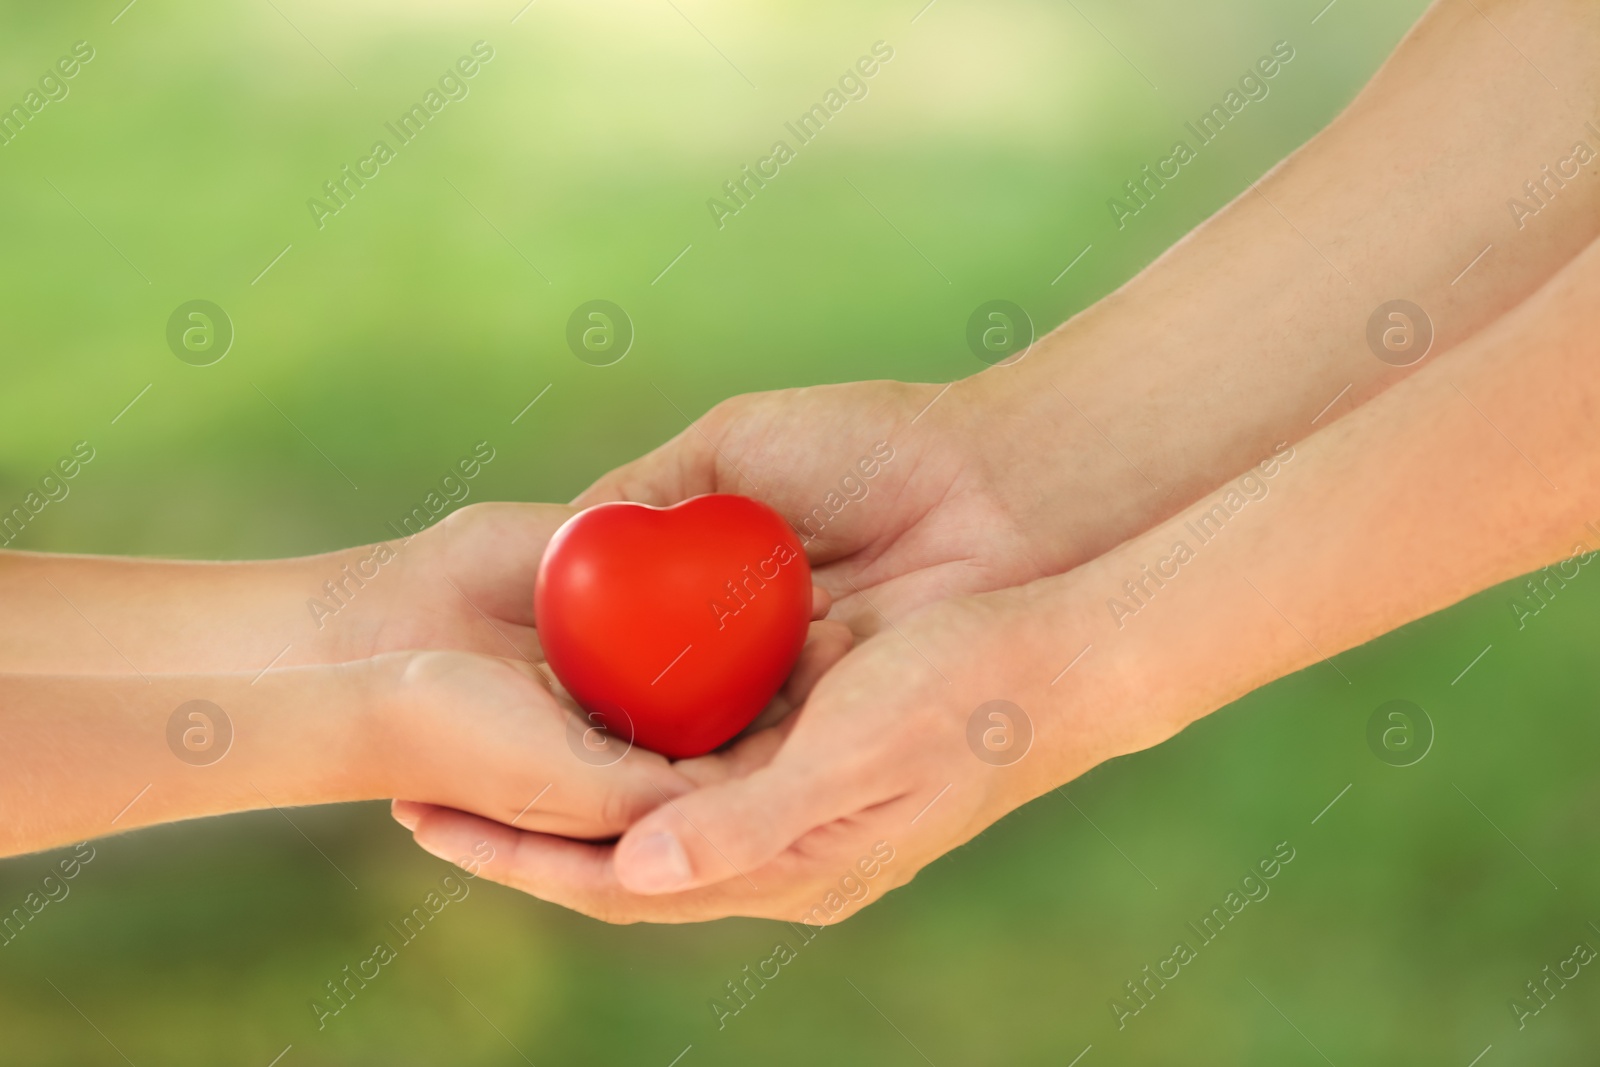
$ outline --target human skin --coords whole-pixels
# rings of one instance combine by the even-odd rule
[[[10,813],[0,828],[0,856],[22,853],[153,824],[246,810],[387,798],[420,790],[498,821],[579,837],[607,837],[687,786],[662,758],[642,752],[612,766],[596,766],[576,758],[568,745],[568,718],[537,671],[525,662],[458,652],[395,653],[350,664],[243,673],[4,677],[0,714],[6,738],[6,773],[0,776],[0,808]],[[169,736],[169,720],[176,714],[182,729],[231,730],[231,743],[211,762],[188,762]],[[191,720],[180,708],[193,700],[212,701],[222,712]]]
[[[1283,440],[1294,442],[1410,373],[1375,360],[1365,342],[1366,319],[1380,303],[1404,296],[1429,310],[1440,354],[1530,294],[1600,232],[1600,166],[1590,165],[1519,231],[1505,205],[1582,136],[1600,149],[1600,75],[1600,10],[1585,0],[1440,0],[1368,86],[1334,123],[1119,291],[1064,324],[1015,365],[990,369],[949,388],[877,381],[739,397],[720,405],[664,448],[601,479],[577,504],[624,498],[662,505],[713,490],[757,495],[798,524],[879,439],[897,449],[863,501],[849,505],[808,548],[841,603],[834,616],[866,634],[900,613],[947,596],[1007,587],[1083,563],[1170,515]],[[504,504],[467,507],[408,541],[390,542],[400,554],[319,628],[304,603],[370,553],[371,546],[291,560],[214,564],[0,553],[0,670],[67,674],[238,670],[342,662],[388,651],[431,647],[538,658],[527,589],[548,536],[570,512],[559,507]],[[1459,272],[1488,244],[1496,247],[1457,282]],[[1312,421],[1348,383],[1352,388],[1314,425]],[[1472,137],[1462,138],[1461,115],[1473,116]],[[1554,90],[1517,49],[1562,87]]]
[[[1367,321],[1379,304],[1405,297],[1426,308],[1436,328],[1434,359],[1522,301],[1600,234],[1600,164],[1591,164],[1519,231],[1505,203],[1581,138],[1600,151],[1600,8],[1581,0],[1445,0],[1432,8],[1343,116],[1132,281],[1041,340],[1025,358],[944,387],[886,382],[851,383],[737,397],[720,404],[661,449],[602,478],[577,504],[623,499],[665,505],[705,491],[759,496],[799,527],[877,441],[888,441],[896,457],[807,544],[819,579],[837,601],[833,616],[863,635],[941,598],[1008,587],[1078,566],[1173,514],[1283,441],[1296,442],[1413,373],[1378,361],[1366,342]],[[1532,55],[1563,90],[1555,91],[1516,50]],[[1472,138],[1462,138],[1462,115],[1473,115]],[[1461,278],[1463,269],[1491,243],[1495,247]],[[1514,49],[1495,27],[1514,33]]]
[[[556,694],[542,665],[466,651],[391,652],[349,663],[242,672],[53,675],[0,673],[0,729],[6,740],[0,786],[0,856],[20,854],[150,825],[250,810],[405,797],[421,798],[507,824],[578,839],[614,838],[647,812],[692,788],[694,782],[655,753],[636,748],[616,762],[594,748],[570,701]],[[783,707],[798,703],[823,666],[815,665],[813,641],[779,699]],[[189,762],[180,751],[187,730],[198,730],[199,755],[231,730],[231,741],[212,762]],[[197,699],[217,706],[196,720],[183,709]],[[180,719],[176,741],[169,724]]]
[[[572,511],[561,506],[504,504],[466,508],[395,548],[398,554],[318,627],[305,605],[346,564],[372,556],[372,546],[319,556],[257,563],[193,563],[0,553],[0,599],[7,607],[0,646],[0,729],[7,739],[0,809],[12,813],[0,831],[0,855],[20,853],[161,822],[254,809],[427,794],[502,822],[585,838],[613,836],[642,814],[690,786],[664,759],[641,751],[620,764],[601,765],[578,758],[569,740],[583,726],[538,668],[531,600],[533,573],[548,537]],[[233,746],[213,764],[193,766],[168,747],[168,720],[181,705],[198,698],[216,703],[233,726]]]
[[[557,505],[485,504],[461,509],[413,537],[385,542],[391,560],[375,562],[376,544],[294,559],[244,562],[191,562],[0,552],[0,601],[9,607],[0,620],[0,671],[63,675],[226,672],[348,662],[383,653],[419,649],[459,650],[535,661],[539,654],[530,600],[534,574],[546,541],[573,510]],[[339,610],[318,617],[307,606],[312,598]],[[343,584],[336,601],[324,585]]]
[[[1309,664],[1342,684],[1329,657],[1498,582],[1600,546],[1600,455],[1589,438],[1600,419],[1599,241],[1515,311],[1365,406],[1299,444],[1272,477],[1268,494],[1240,509],[1202,546],[1189,528],[1226,490],[1074,571],[1006,590],[945,601],[861,643],[822,678],[770,761],[742,775],[710,775],[707,787],[672,800],[632,826],[614,848],[525,833],[438,807],[405,805],[399,813],[424,848],[447,859],[470,841],[488,840],[497,853],[480,874],[609,921],[694,921],[734,914],[817,921],[816,903],[838,899],[837,882],[880,840],[896,850],[876,884],[891,887],[1020,805],[1110,758],[1152,746],[1248,691]],[[1024,708],[1036,731],[1031,749],[1012,767],[991,767],[968,748],[967,725],[974,708],[999,697]],[[1107,606],[1181,540],[1196,553],[1130,617]]]
[[[585,748],[586,725],[542,669],[532,607],[533,575],[548,538],[574,510],[555,505],[493,504],[464,508],[407,541],[389,543],[394,556],[358,587],[340,569],[374,556],[374,545],[306,558],[250,563],[194,563],[0,552],[0,601],[7,607],[0,646],[0,732],[7,738],[0,808],[13,814],[0,829],[0,856],[164,822],[255,809],[423,795],[507,823],[578,838],[612,838],[643,814],[693,785],[663,758],[641,750],[616,764]],[[195,699],[213,702],[232,725],[234,742],[215,762],[194,766],[169,747],[168,722],[181,706]],[[842,624],[818,624],[776,710],[796,704],[824,664],[837,658]],[[331,604],[322,582],[345,580],[345,606],[318,624],[305,605],[310,596]],[[181,729],[210,729],[215,723],[185,720]],[[816,614],[828,611],[828,598],[819,594]]]
[[[819,581],[836,595],[835,615],[861,636],[925,625],[952,608],[911,616],[930,603],[1025,583],[1081,565],[1177,510],[1286,442],[1295,442],[1412,373],[1380,363],[1366,346],[1366,319],[1378,304],[1403,293],[1430,309],[1439,332],[1426,365],[1434,365],[1562,268],[1600,230],[1600,187],[1592,165],[1525,228],[1517,230],[1503,201],[1581,135],[1599,97],[1594,69],[1582,56],[1600,40],[1600,17],[1590,5],[1441,3],[1432,9],[1358,100],[1335,124],[1117,294],[1065,325],[1016,365],[986,372],[949,389],[874,382],[736,398],[656,452],[602,479],[579,503],[621,498],[662,504],[705,491],[742,491],[763,497],[799,523],[876,439],[890,441],[897,452],[862,500],[846,505],[810,545]],[[685,774],[711,784],[751,773],[783,750],[790,724],[750,737],[725,754],[680,765]],[[669,890],[672,849],[634,867],[624,847],[620,877],[639,892]],[[547,886],[609,916],[630,913],[523,866],[508,875],[524,886]],[[618,873],[589,851],[552,849],[619,893]],[[401,804],[396,817],[431,834],[450,821],[444,813]],[[1564,89],[1557,93],[1498,33],[1506,24]],[[1489,115],[1484,141],[1462,144],[1452,115]],[[840,757],[866,782],[883,776],[887,766]],[[906,724],[872,720],[894,737],[916,736]],[[893,664],[886,706],[903,712]],[[925,670],[935,658],[900,651],[911,667]],[[1490,243],[1497,247],[1463,276],[1460,270]],[[994,693],[961,705],[964,715]]]
[[[1595,13],[1577,4],[1481,3],[1492,20],[1513,19],[1518,39],[1565,88],[1552,96],[1471,4],[1436,8],[1346,117],[1125,289],[1067,325],[1018,365],[986,372],[939,397],[937,387],[871,384],[742,400],[717,411],[677,444],[600,485],[584,502],[617,495],[664,501],[714,488],[756,492],[798,517],[881,435],[902,450],[868,497],[829,525],[813,548],[823,581],[842,597],[835,625],[819,626],[790,695],[793,704],[856,633],[867,635],[938,599],[1004,588],[1081,563],[1170,513],[1278,439],[1298,439],[1327,398],[1351,381],[1341,405],[1361,400],[1403,374],[1373,361],[1360,340],[1369,308],[1401,291],[1434,310],[1442,352],[1545,279],[1594,229],[1594,185],[1574,182],[1527,228],[1454,287],[1443,282],[1484,238],[1503,239],[1500,197],[1561,152],[1594,94]],[[107,675],[87,706],[117,716],[145,674],[263,675],[260,686],[292,666],[327,665],[414,648],[456,649],[488,658],[451,673],[466,694],[499,682],[498,656],[539,657],[525,591],[548,533],[567,512],[506,505],[465,510],[414,540],[319,628],[304,605],[363,551],[257,564],[179,564],[0,554],[0,596],[10,609],[0,621],[0,672],[50,676],[16,686],[31,697],[0,712],[37,717],[78,700],[84,675]],[[451,794],[423,774],[369,779],[355,794],[379,789],[504,817],[510,799]],[[759,733],[727,756],[682,768],[702,781],[761,765],[784,733]],[[1465,108],[1483,121],[1482,134],[1466,151],[1448,119]],[[438,741],[413,734],[408,754],[418,768],[443,758]],[[525,687],[525,704],[549,723],[568,721],[556,703]],[[572,833],[593,836],[620,825],[570,812]],[[355,694],[380,713],[407,700],[403,690]],[[438,737],[449,737],[455,691],[436,696]],[[322,782],[300,796],[350,800],[351,791]],[[161,709],[143,709],[145,730],[162,725]],[[310,673],[331,694],[339,672]],[[659,802],[644,786],[630,811]],[[726,455],[757,483],[720,466]]]

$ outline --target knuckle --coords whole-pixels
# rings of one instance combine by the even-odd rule
[[[704,432],[714,440],[742,418],[748,402],[744,396],[735,396],[718,402],[694,422],[695,426]]]

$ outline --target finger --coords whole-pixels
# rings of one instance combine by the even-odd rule
[[[554,698],[555,692],[546,663],[531,661],[525,658],[514,659],[509,657],[502,656],[497,658],[507,666],[541,687]]]
[[[813,598],[812,621],[820,621],[826,617],[831,608],[833,600],[831,593],[826,589],[817,585],[813,585]]]
[[[414,813],[413,838],[422,849],[477,875],[564,907],[614,923],[639,921],[631,902],[637,900],[615,881],[610,846],[587,844],[515,829],[467,813],[423,804]]]
[[[397,737],[405,737],[408,756],[393,788],[401,799],[433,803],[470,811],[501,822],[595,838],[613,837],[663,802],[694,787],[661,756],[638,748],[585,745],[586,727],[532,672],[511,661],[444,652],[420,655],[407,666],[392,722]]]
[[[820,678],[846,655],[854,645],[854,633],[842,622],[824,620],[812,624],[806,644],[781,692],[792,707],[797,707],[805,701]]]
[[[584,748],[580,739],[588,724],[579,721],[560,742],[559,761],[547,782],[531,792],[524,807],[506,820],[516,828],[554,833],[577,839],[600,840],[614,838],[654,809],[692,790],[695,783],[675,770],[662,756],[636,748],[627,748],[615,764],[590,765],[588,759],[613,759],[604,752],[596,756]]]
[[[545,834],[522,832],[456,810],[422,805],[415,814],[414,841],[425,850],[472,873],[546,901],[612,923],[656,922],[665,923],[699,922],[735,915],[817,922],[818,904],[834,884],[817,885],[820,878],[837,880],[839,870],[850,870],[851,859],[871,847],[835,826],[819,833],[804,849],[791,851],[758,873],[763,887],[759,889],[739,878],[677,894],[644,896],[631,892],[616,879],[613,847],[580,843]],[[839,917],[822,910],[829,922]]]
[[[639,894],[675,893],[735,877],[750,881],[750,872],[774,858],[811,830],[885,800],[884,776],[846,760],[825,766],[783,758],[782,751],[772,763],[743,778],[704,788],[671,800],[631,826],[618,842],[615,860],[619,884]]]
[[[597,884],[603,878],[611,847],[564,841],[567,848],[544,848],[518,858],[528,847],[528,840],[547,836],[520,830],[465,812],[442,806],[406,803],[407,826],[418,845],[430,854],[501,883],[529,892],[536,879],[523,876],[537,873],[536,860],[551,873],[559,872],[563,883]]]
[[[431,806],[411,801],[396,799],[391,802],[391,817],[408,831],[415,830],[422,816]]]
[[[617,830],[603,830],[604,822],[597,822],[593,815],[587,814],[576,816],[557,811],[547,811],[531,805],[513,817],[509,828],[516,831],[553,835],[576,842],[596,840],[608,840],[616,836]],[[455,811],[456,809],[415,801],[397,799],[391,802],[391,817],[408,830],[414,831],[426,814],[433,811]],[[458,813],[499,827],[507,824],[465,812]],[[536,794],[536,800],[543,800],[544,796]]]
[[[605,474],[571,503],[579,508],[612,501],[629,501],[664,507],[696,495],[719,491],[718,454],[696,422],[673,438],[645,455]]]
[[[533,626],[493,619],[484,611],[474,611],[475,620],[484,628],[475,647],[498,651],[498,657],[509,660],[513,656],[518,657],[513,661],[525,668],[536,669],[536,665],[543,660],[544,654],[537,631]]]
[[[785,684],[769,703],[741,733],[748,734],[767,729],[785,721],[804,700],[816,682],[828,669],[848,652],[855,638],[843,623],[824,620],[810,625],[806,642]]]

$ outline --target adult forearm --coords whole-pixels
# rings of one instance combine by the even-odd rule
[[[1594,244],[1524,305],[1445,358],[1295,448],[1292,458],[1235,478],[1193,507],[1082,569],[1013,594],[1041,611],[1033,630],[1092,650],[1063,686],[1032,682],[1033,697],[1046,707],[1083,699],[1101,701],[1106,717],[1063,716],[1060,752],[1086,748],[1074,731],[1125,731],[1114,743],[1124,751],[1157,741],[1253,688],[1343,651],[1498,582],[1600,545],[1600,455],[1591,438],[1600,413],[1600,382],[1596,378],[1600,243]],[[1064,777],[1085,769],[1068,755]]]
[[[1577,0],[1500,2],[1448,0],[1434,7],[1339,120],[1119,291],[1063,326],[1020,363],[980,375],[982,403],[997,404],[1071,445],[1084,458],[1065,469],[1063,495],[1098,503],[1061,518],[1078,554],[1088,559],[1191,502],[1281,441],[1297,442],[1412,373],[1379,359],[1368,341],[1368,323],[1379,306],[1397,298],[1416,302],[1430,318],[1436,335],[1423,367],[1531,294],[1600,233],[1600,20],[1600,7]]]

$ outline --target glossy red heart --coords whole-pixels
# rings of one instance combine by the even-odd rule
[[[737,735],[769,703],[789,674],[804,644],[811,615],[812,589],[809,564],[797,536],[774,510],[745,496],[703,495],[663,509],[632,503],[608,503],[586,509],[562,524],[549,543],[538,570],[534,600],[537,629],[547,663],[574,699],[612,733],[675,759],[705,754]]]

